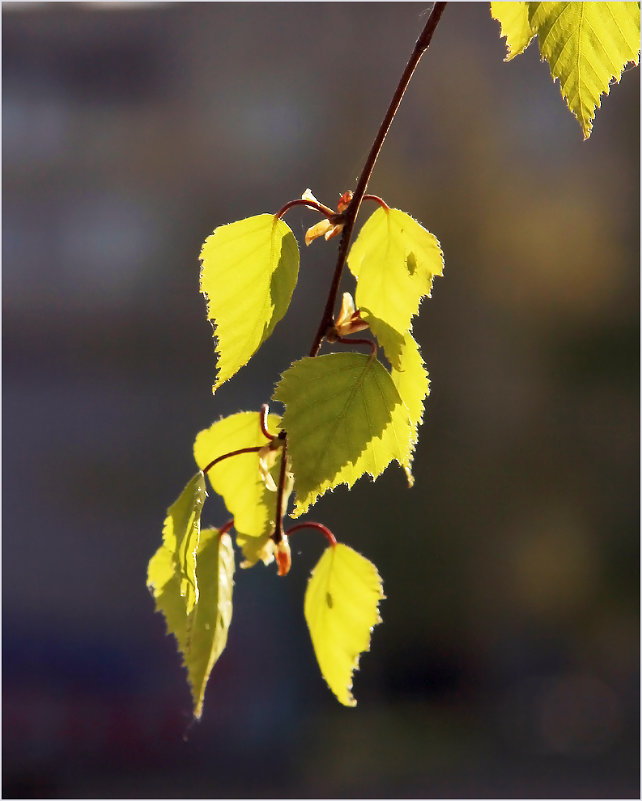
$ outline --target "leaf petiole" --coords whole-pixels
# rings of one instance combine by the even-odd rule
[[[210,462],[202,471],[205,474],[217,464],[226,459],[235,456],[247,453],[259,452],[263,446],[253,446],[240,449],[221,455]]]
[[[429,47],[432,37],[447,4],[446,2],[435,2],[431,10],[425,26],[416,43],[376,135],[354,191],[350,204],[343,213],[345,222],[337,256],[337,260],[325,308],[309,354],[312,358],[317,356],[322,341],[333,319],[333,312],[356,218],[370,178],[384,141],[409,83],[422,56]]]
[[[312,210],[316,210],[317,211],[333,222],[341,222],[341,215],[319,202],[308,199],[299,198],[288,202],[283,206],[281,210],[274,215],[277,219],[283,218],[283,216],[289,209],[298,205],[302,205]]]
[[[271,441],[277,438],[269,432],[267,425],[268,416],[269,412],[269,408],[268,404],[263,404],[259,413],[261,431],[266,438]]]
[[[226,459],[235,456],[247,453],[259,452],[265,446],[252,446],[235,450],[219,456],[210,462],[202,471],[205,474],[217,464]],[[263,404],[259,413],[259,419],[261,431],[266,438],[270,441],[278,440],[283,441],[285,437],[285,431],[276,436],[270,433],[267,426],[267,421],[269,412],[269,408],[268,404]]]
[[[337,546],[337,540],[333,534],[325,525],[315,522],[308,521],[301,523],[295,525],[286,532],[284,533],[289,536],[296,531],[305,528],[313,528],[322,532],[332,547]]]
[[[330,343],[338,342],[347,345],[366,345],[370,348],[371,356],[375,356],[377,351],[377,345],[373,340],[361,338],[356,338],[352,339],[345,337],[338,336],[334,328],[327,333],[325,338]]]
[[[377,202],[384,210],[388,211],[391,209],[384,200],[380,197],[376,195],[370,194],[365,194],[363,198],[364,202],[368,200]]]

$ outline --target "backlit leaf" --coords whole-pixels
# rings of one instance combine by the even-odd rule
[[[164,524],[162,544],[149,563],[148,572],[148,586],[154,585],[154,595],[157,599],[165,585],[171,582],[175,583],[175,591],[181,599],[186,614],[190,613],[198,599],[198,591],[196,577],[196,554],[199,542],[201,513],[206,494],[204,475],[199,471],[186,486],[179,497],[168,510]]]
[[[548,63],[554,80],[559,79],[562,96],[581,126],[585,139],[590,136],[596,108],[600,107],[602,94],[608,94],[612,82],[618,82],[627,63],[639,64],[640,46],[640,10],[638,2],[566,2],[562,3],[542,2],[492,2],[491,15],[501,23],[501,36],[506,36],[508,53],[506,61],[523,52],[533,35],[537,35],[541,55]]]
[[[406,471],[410,486],[414,483],[411,471],[412,453],[418,438],[418,427],[423,419],[424,401],[429,392],[429,379],[418,345],[410,333],[400,334],[381,320],[370,316],[367,320],[373,333],[391,365],[391,376],[394,384],[408,411],[411,425],[411,449],[402,465]]]
[[[208,471],[208,478],[215,492],[222,497],[228,510],[233,517],[236,531],[255,537],[271,533],[275,524],[276,494],[267,488],[259,469],[259,453],[250,453],[233,456],[220,462]],[[194,445],[195,461],[201,470],[218,457],[239,449],[265,445],[268,441],[261,431],[259,412],[239,412],[215,422],[197,435]],[[268,417],[268,430],[275,435],[279,433],[280,417],[271,413]],[[279,451],[275,464],[269,472],[278,484],[281,456]]]
[[[249,568],[261,561],[266,565],[271,564],[274,560],[274,548],[275,544],[271,537],[271,532],[267,532],[259,537],[247,535],[239,532],[236,537],[237,544],[241,549],[243,556],[243,562],[241,562],[241,568]]]
[[[382,582],[375,566],[367,559],[346,545],[340,543],[326,549],[310,577],[305,595],[304,612],[316,656],[323,676],[339,701],[346,706],[356,706],[356,701],[351,692],[354,669],[358,669],[359,656],[370,649],[371,629],[381,621],[378,610],[379,601],[384,598]]]
[[[530,25],[537,33],[541,55],[548,61],[553,78],[559,79],[561,92],[570,110],[578,120],[586,140],[591,133],[595,110],[600,107],[600,94],[608,94],[611,81],[619,82],[623,69],[628,62],[638,63],[640,48],[640,8],[638,2],[560,2],[529,3]]]
[[[202,530],[197,558],[197,575],[199,591],[199,600],[188,620],[186,648],[184,652],[184,663],[187,668],[194,704],[194,717],[201,718],[205,688],[212,669],[225,647],[232,616],[232,598],[234,566],[234,552],[230,536],[226,533],[220,534],[216,528]]]
[[[375,479],[394,458],[403,466],[408,460],[411,447],[411,424],[408,411],[402,401],[390,375],[378,360],[360,353],[336,353],[314,358],[308,357],[294,363],[283,375],[275,391],[274,399],[286,404],[282,424],[288,434],[288,448],[295,482],[296,506],[292,516],[297,518],[326,491],[344,483],[351,487],[360,476],[367,472]]]
[[[400,333],[410,330],[412,317],[416,315],[422,298],[431,294],[433,277],[443,275],[443,256],[438,240],[405,212],[395,209],[385,209],[380,207],[370,217],[363,226],[348,255],[348,266],[357,280],[355,301],[358,308],[384,321]]]
[[[206,239],[200,254],[202,265],[200,276],[200,287],[207,300],[207,316],[214,323],[218,358],[218,372],[214,390],[243,367],[272,332],[276,324],[286,313],[298,277],[299,253],[295,238],[287,224],[269,214],[262,214],[219,227]]]
[[[271,564],[275,559],[274,542],[270,537],[274,531],[273,523],[261,536],[255,536],[247,535],[242,532],[237,532],[236,539],[237,544],[241,549],[243,556],[242,568],[248,568],[254,566],[258,561],[262,561],[266,565]],[[286,482],[284,490],[284,509],[287,509],[287,503],[293,489],[293,476],[289,471],[286,475]],[[275,511],[276,495],[272,493],[273,505],[272,510]]]
[[[230,537],[213,529],[200,530],[200,519],[205,493],[204,476],[200,471],[188,484],[177,501],[169,508],[163,531],[163,543],[149,562],[147,584],[156,601],[156,610],[162,612],[166,620],[168,633],[174,634],[187,671],[193,699],[195,718],[201,716],[205,688],[211,669],[225,647],[232,611],[231,601],[234,566],[234,555]]]
[[[529,4],[525,2],[491,2],[491,16],[501,23],[501,36],[506,37],[507,53],[506,62],[523,52],[528,46],[534,35],[529,19]]]

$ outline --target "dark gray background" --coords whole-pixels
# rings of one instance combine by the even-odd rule
[[[355,680],[356,710],[339,707],[318,673],[301,610],[305,582],[324,545],[314,532],[296,534],[292,574],[280,581],[270,567],[237,573],[234,616],[227,650],[214,670],[202,721],[183,739],[191,704],[177,653],[145,588],[146,563],[158,545],[164,513],[193,472],[193,436],[220,415],[259,407],[291,360],[308,352],[335,259],[336,241],[306,249],[292,308],[251,365],[211,397],[215,366],[211,333],[198,290],[198,254],[202,241],[217,225],[278,208],[308,187],[330,206],[353,184],[428,9],[419,3],[4,4],[3,9],[3,563],[4,797],[605,797],[638,795],[639,355],[639,70],[629,70],[605,100],[586,143],[534,45],[510,64],[487,4],[450,4],[385,144],[369,189],[417,218],[442,241],[447,267],[415,326],[433,386],[415,462],[416,488],[408,491],[400,469],[326,496],[310,514],[376,563],[385,581],[382,619]],[[287,218],[299,238],[316,216],[297,209]],[[210,499],[205,522],[220,523],[224,512]]]

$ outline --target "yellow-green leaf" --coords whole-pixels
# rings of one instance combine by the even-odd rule
[[[259,453],[248,453],[234,456],[224,460],[209,470],[207,474],[214,491],[222,497],[228,510],[233,517],[236,531],[251,536],[257,537],[271,532],[275,524],[276,494],[268,489],[259,471]],[[194,445],[195,461],[201,470],[218,457],[239,449],[266,445],[268,441],[261,431],[259,412],[239,412],[215,422],[197,435]],[[270,414],[268,418],[268,430],[275,435],[279,433],[280,419],[278,415]],[[277,484],[281,457],[279,452],[276,463],[269,471]]]
[[[378,610],[378,603],[384,598],[382,582],[375,566],[367,559],[346,545],[340,543],[326,549],[310,577],[305,595],[304,612],[317,660],[324,678],[339,701],[346,706],[355,706],[356,702],[351,691],[354,670],[358,668],[359,656],[370,649],[371,629],[381,621]]]
[[[271,537],[274,530],[273,524],[260,536],[252,536],[239,531],[236,536],[236,542],[243,554],[242,568],[248,568],[254,566],[258,561],[262,561],[265,565],[271,564],[275,558],[274,542]],[[293,489],[293,476],[289,471],[286,475],[284,494],[283,508],[287,510],[287,503]],[[275,511],[276,495],[272,493],[273,512]]]
[[[529,19],[529,2],[491,2],[491,14],[493,18],[500,22],[502,36],[506,38],[507,51],[506,62],[525,51],[534,35]]]
[[[443,256],[438,240],[409,215],[397,209],[385,209],[380,207],[366,221],[351,249],[347,260],[350,270],[357,279],[355,301],[358,308],[383,320],[400,333],[411,330],[411,318],[417,314],[422,297],[431,295],[433,277],[443,275]]]
[[[200,287],[207,300],[207,315],[214,325],[218,358],[218,372],[214,390],[243,367],[272,332],[276,324],[286,313],[298,277],[299,255],[298,246],[290,228],[284,221],[269,214],[262,214],[219,227],[206,239],[200,254],[202,265],[200,276]]]
[[[590,136],[596,108],[601,107],[600,95],[609,93],[611,81],[618,82],[627,63],[639,64],[640,42],[640,8],[638,2],[559,2],[528,3],[530,26],[537,33],[541,55],[548,62],[554,79],[559,79],[561,92],[569,108],[579,122],[585,139]]]
[[[182,601],[186,615],[190,613],[198,599],[198,590],[196,576],[196,554],[199,542],[201,513],[206,494],[204,475],[199,471],[186,486],[179,497],[169,508],[164,523],[162,544],[149,563],[148,572],[148,586],[153,585],[155,598],[162,592],[164,586],[170,582],[176,582],[176,590]]]
[[[314,358],[305,358],[293,364],[283,375],[273,397],[286,405],[282,423],[288,434],[288,448],[294,476],[297,503],[292,516],[297,518],[326,491],[344,483],[351,487],[362,474],[367,473],[376,479],[394,458],[403,466],[408,460],[411,447],[411,424],[408,411],[402,401],[390,375],[378,360],[360,353],[336,353]]]
[[[384,351],[387,358],[391,365],[391,376],[394,384],[408,411],[411,427],[411,448],[408,452],[407,458],[402,464],[407,474],[409,485],[415,483],[411,471],[413,451],[418,439],[418,427],[423,419],[424,401],[429,393],[429,378],[417,343],[410,333],[400,334],[384,322],[372,316],[365,316],[373,334]]]
[[[232,613],[231,602],[234,566],[234,556],[230,536],[215,529],[200,530],[200,519],[205,493],[204,476],[200,471],[188,484],[177,501],[169,508],[163,531],[163,543],[149,562],[147,584],[156,601],[156,609],[164,615],[169,633],[174,634],[186,668],[192,693],[195,717],[200,718],[206,684],[212,668],[225,646]]]
[[[251,536],[239,532],[236,536],[236,543],[241,549],[243,556],[243,562],[241,562],[241,568],[249,568],[261,561],[266,565],[271,564],[274,560],[274,541],[271,537],[271,532],[267,532],[259,537]]]
[[[205,690],[212,669],[225,647],[232,616],[232,598],[234,566],[234,552],[230,536],[226,533],[220,534],[218,530],[212,528],[202,530],[197,558],[197,573],[199,592],[199,600],[188,620],[186,648],[184,652],[184,661],[192,691],[195,718],[201,718]]]

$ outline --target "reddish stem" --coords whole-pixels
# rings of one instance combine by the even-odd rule
[[[261,430],[264,436],[271,441],[277,438],[269,432],[267,424],[268,422],[269,407],[268,404],[263,404],[259,413]]]
[[[279,219],[291,208],[299,205],[303,205],[319,212],[328,218],[336,217],[337,213],[323,204],[311,200],[301,199],[296,199],[289,202],[278,212],[274,216]]]
[[[382,198],[376,195],[370,194],[365,194],[363,198],[364,201],[368,201],[368,200],[377,202],[385,210],[389,212],[390,208]]]
[[[355,338],[351,339],[337,336],[335,341],[343,344],[350,345],[366,345],[370,348],[372,357],[374,356],[377,350],[376,344],[373,340],[361,338]]]
[[[289,536],[296,531],[305,528],[313,528],[322,532],[332,547],[337,546],[337,540],[329,529],[322,524],[315,522],[304,522],[295,525],[284,533]]]
[[[206,473],[218,463],[228,458],[246,453],[251,453],[260,451],[263,446],[254,446],[240,449],[227,453],[216,458],[205,467],[201,472]]]
[[[219,530],[219,537],[226,533],[232,528],[234,523],[234,519],[232,518],[223,525]]]

